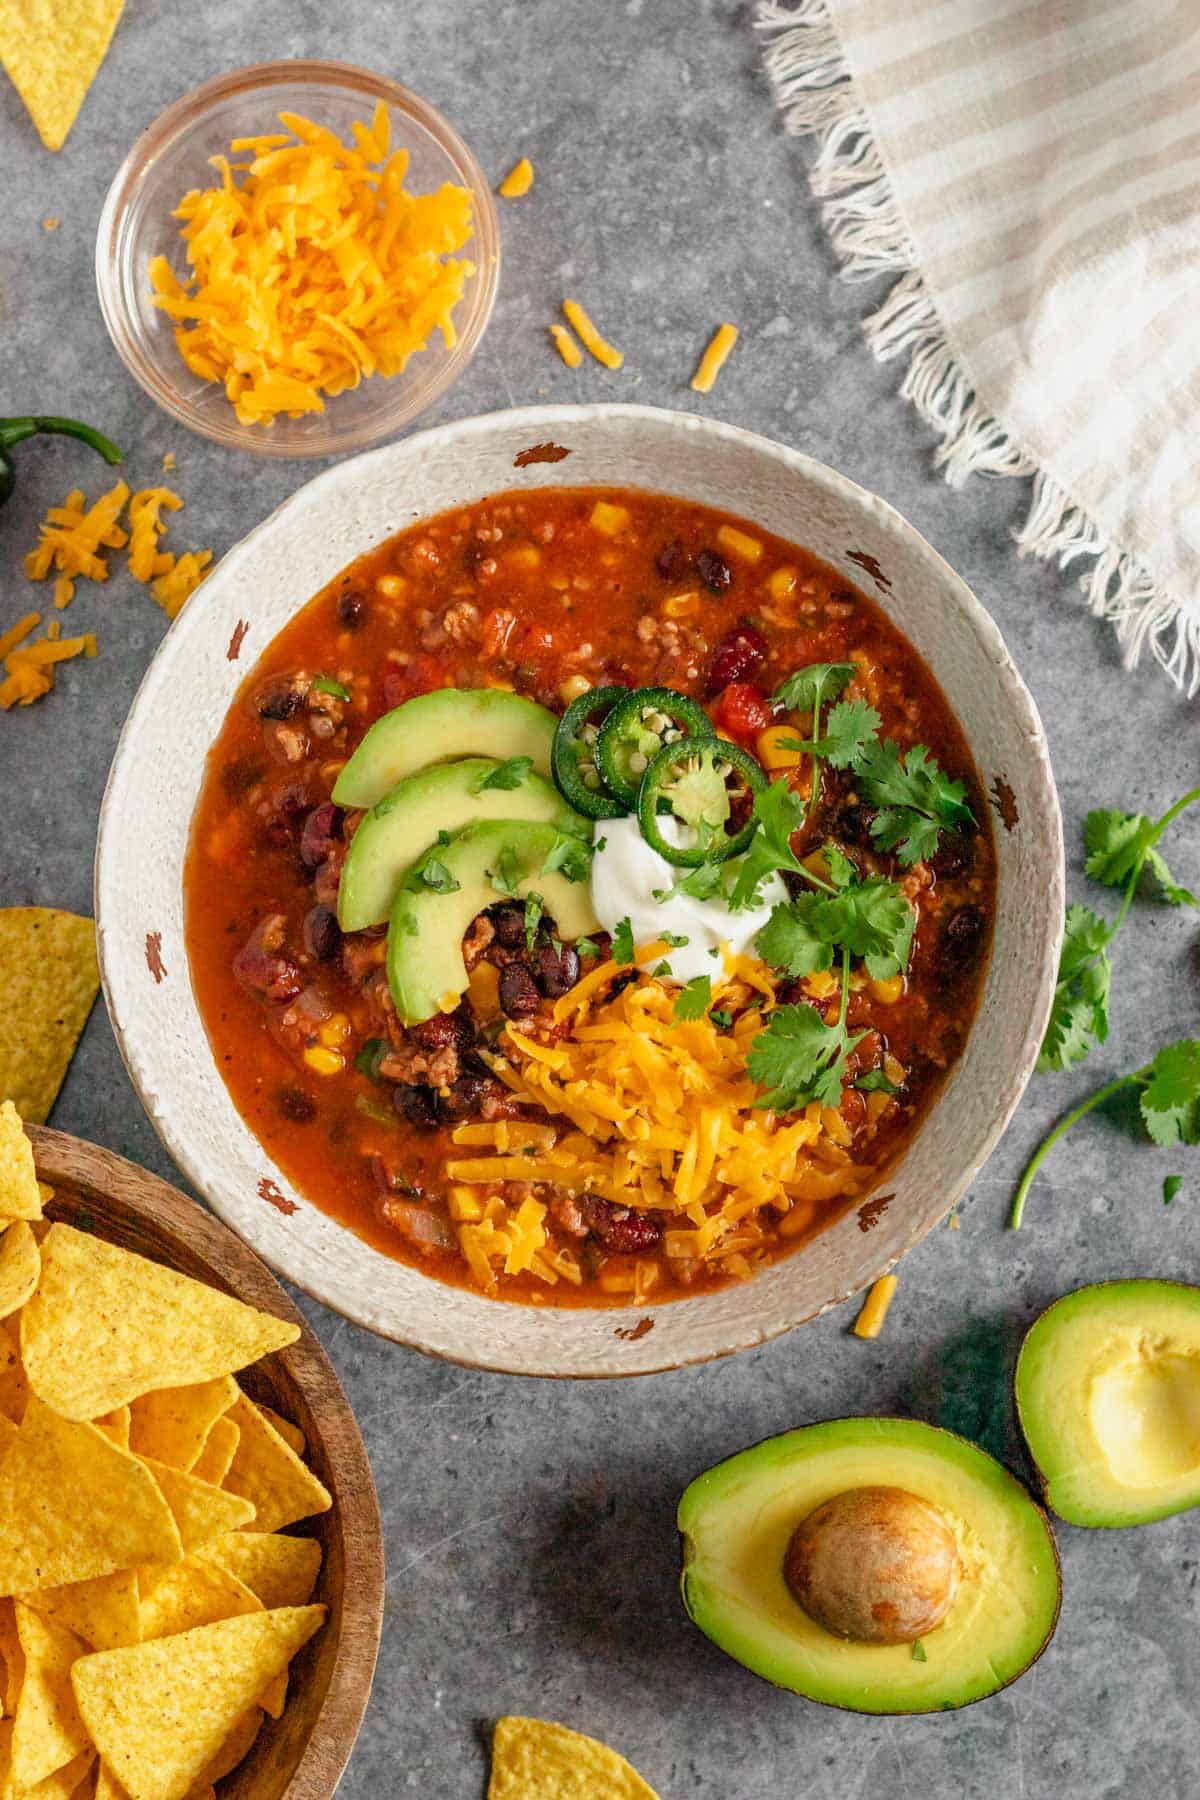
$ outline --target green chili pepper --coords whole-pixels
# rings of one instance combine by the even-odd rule
[[[29,437],[41,434],[64,435],[73,437],[89,445],[110,465],[120,464],[123,459],[119,448],[95,429],[79,421],[55,416],[0,417],[0,506],[9,499],[15,484],[15,469],[11,453],[12,448]]]
[[[752,812],[739,827],[732,822],[732,800],[739,791],[749,800],[768,786],[766,774],[756,760],[738,746],[721,739],[687,738],[666,745],[651,761],[642,778],[638,799],[637,815],[644,840],[665,860],[681,868],[719,863],[746,850],[757,826]],[[663,813],[668,813],[687,828],[689,841],[679,845],[661,831]]]
[[[601,727],[596,746],[596,764],[607,790],[630,810],[636,807],[642,776],[649,762],[665,745],[685,738],[710,739],[716,735],[711,720],[698,703],[670,688],[645,687],[626,694],[612,708]]]

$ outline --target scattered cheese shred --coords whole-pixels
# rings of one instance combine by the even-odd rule
[[[167,558],[173,565],[150,584],[151,595],[166,613],[169,619],[174,620],[183,605],[203,579],[213,555],[211,549],[197,553],[189,551],[177,559]]]
[[[173,558],[158,553],[158,538],[166,529],[166,521],[160,517],[163,508],[174,513],[184,505],[179,496],[165,487],[143,489],[133,495],[129,502],[130,535],[129,548],[129,570],[136,580],[144,584],[165,573],[173,566]]]
[[[573,369],[579,368],[583,361],[583,353],[573,336],[565,327],[557,323],[552,323],[549,328],[551,337],[562,359],[567,366]]]
[[[870,1289],[853,1329],[856,1337],[869,1340],[877,1338],[880,1334],[897,1286],[897,1277],[893,1274],[888,1274],[876,1281]]]
[[[101,548],[123,548],[129,539],[117,522],[129,498],[129,488],[122,480],[118,483],[86,510],[83,493],[72,491],[63,507],[50,508],[41,527],[39,545],[25,557],[26,575],[36,581],[47,579],[52,567],[69,577],[84,576],[100,583],[108,579],[108,563],[98,553]]]
[[[729,323],[722,323],[712,337],[704,352],[690,385],[694,391],[705,394],[711,392],[717,377],[734,347],[739,335],[737,327]]]
[[[228,155],[210,158],[220,183],[185,195],[178,209],[191,275],[182,283],[162,255],[149,265],[154,301],[176,324],[176,343],[188,368],[202,379],[221,382],[242,423],[269,423],[280,412],[293,417],[324,410],[325,399],[357,386],[365,375],[395,376],[438,330],[449,348],[457,341],[452,315],[475,266],[454,256],[473,234],[470,189],[446,183],[434,194],[414,195],[405,188],[409,153],[390,152],[390,119],[381,103],[369,127],[355,122],[352,143],[292,112],[279,114],[287,134],[235,140]]]
[[[588,314],[578,302],[565,298],[562,303],[563,313],[583,345],[595,359],[611,370],[618,370],[623,366],[624,355],[602,337]]]
[[[498,190],[501,197],[512,199],[523,197],[531,190],[534,182],[534,172],[532,164],[527,157],[522,157],[500,184]]]
[[[52,623],[44,637],[11,649],[4,656],[5,679],[0,682],[0,708],[7,709],[16,704],[27,705],[41,698],[54,687],[53,667],[58,663],[83,654],[90,658],[97,654],[96,640],[91,633],[64,640],[54,632]],[[14,639],[14,633],[27,626],[29,617],[36,619],[38,615],[30,615],[0,639],[0,655]]]
[[[31,611],[0,636],[0,658],[4,657],[41,623],[41,615],[35,611]]]
[[[176,453],[173,451],[167,451],[162,458],[162,468],[164,472],[172,472],[176,469],[177,465]]]

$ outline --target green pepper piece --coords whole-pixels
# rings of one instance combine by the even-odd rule
[[[666,745],[685,738],[710,739],[716,735],[711,719],[699,703],[666,687],[646,687],[628,693],[612,708],[599,733],[596,760],[606,788],[629,809],[636,807],[642,776],[651,760]]]
[[[611,796],[605,788],[595,763],[595,742],[589,746],[583,736],[586,727],[600,725],[616,705],[628,696],[629,690],[617,685],[588,690],[571,702],[559,721],[552,746],[551,763],[554,780],[566,802],[578,812],[591,819],[611,819],[623,816],[631,809]]]
[[[11,454],[12,447],[30,437],[41,434],[71,436],[87,444],[110,465],[119,465],[123,459],[120,449],[96,429],[79,421],[55,416],[0,417],[0,506],[11,496],[15,483],[15,468]]]
[[[730,794],[725,783],[734,775],[751,797],[768,786],[767,775],[755,759],[737,745],[718,739],[699,740],[688,738],[666,745],[652,760],[641,781],[637,812],[643,837],[658,854],[675,866],[690,867],[721,862],[746,850],[757,826],[752,810],[745,824],[734,832],[729,832]],[[673,845],[662,832],[659,815],[665,811],[690,828],[694,841],[684,845]]]

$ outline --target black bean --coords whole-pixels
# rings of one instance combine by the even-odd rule
[[[865,849],[874,848],[874,840],[871,834],[871,824],[876,815],[876,810],[856,803],[841,810],[832,821],[833,834],[844,842]]]
[[[485,1099],[495,1092],[504,1092],[499,1083],[490,1078],[468,1075],[457,1078],[446,1094],[439,1094],[436,1098],[437,1111],[440,1119],[449,1122],[460,1121],[481,1114]]]
[[[437,1123],[437,1098],[430,1086],[398,1084],[393,1091],[392,1101],[394,1110],[401,1119],[418,1129],[433,1129]]]
[[[277,1106],[282,1115],[290,1121],[298,1123],[309,1123],[316,1117],[318,1109],[316,1100],[304,1090],[294,1087],[285,1087],[280,1089],[276,1097]]]
[[[656,568],[662,578],[669,581],[681,580],[688,572],[690,565],[690,558],[681,540],[677,538],[662,547],[656,559]]]
[[[969,872],[974,860],[975,838],[973,833],[967,835],[957,831],[943,834],[938,850],[930,860],[929,867],[937,878],[944,880],[955,878]]]
[[[519,949],[525,944],[525,910],[522,905],[502,904],[493,908],[489,914],[496,940],[501,947],[508,949]]]
[[[535,1011],[539,1002],[538,987],[528,967],[522,961],[509,962],[501,971],[499,985],[499,1000],[501,1008],[509,1018],[527,1015]]]
[[[718,552],[707,548],[700,551],[696,558],[696,567],[704,585],[711,593],[718,594],[722,593],[730,587],[732,580],[732,572],[729,564]]]
[[[557,998],[566,993],[578,981],[580,968],[579,957],[574,948],[568,945],[555,946],[553,942],[539,942],[535,948],[535,963],[538,986],[547,998]]]
[[[358,629],[364,622],[367,610],[366,602],[362,594],[354,590],[350,590],[340,595],[336,604],[336,613],[338,621],[344,626],[352,630]]]
[[[306,915],[303,926],[303,938],[309,953],[318,960],[326,961],[335,956],[340,948],[342,936],[335,911],[327,905],[315,905]]]
[[[301,707],[303,694],[289,682],[275,678],[268,682],[258,693],[255,703],[260,719],[281,721],[288,719]]]
[[[981,952],[985,931],[985,919],[982,909],[972,904],[958,908],[951,916],[942,933],[938,948],[939,976],[943,986],[963,975],[977,960]]]
[[[425,1050],[430,1051],[453,1047],[462,1052],[475,1044],[477,1034],[474,1016],[468,1003],[464,1000],[453,1012],[438,1014],[409,1028],[411,1037]]]

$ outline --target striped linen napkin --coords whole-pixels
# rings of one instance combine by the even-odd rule
[[[899,277],[864,327],[876,357],[908,359],[902,391],[939,435],[938,462],[954,486],[971,474],[1034,476],[1032,507],[1016,539],[1022,551],[1088,567],[1080,582],[1093,612],[1114,622],[1129,668],[1147,649],[1190,697],[1200,691],[1200,0],[798,0],[764,0],[756,19],[767,40],[767,65],[788,130],[818,139],[811,179],[846,278]]]

